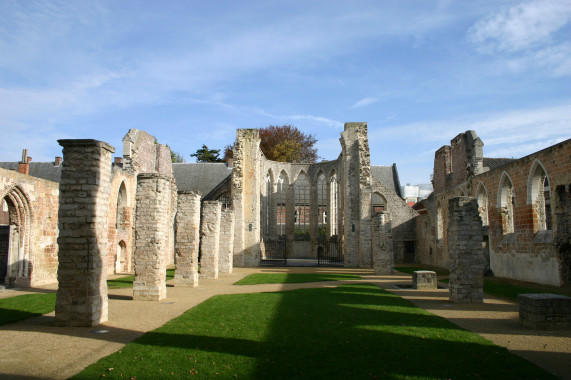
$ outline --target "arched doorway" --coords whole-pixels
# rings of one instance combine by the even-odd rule
[[[30,206],[27,198],[20,188],[14,187],[2,198],[0,209],[0,283],[10,285],[29,285],[29,251],[28,253],[30,226]]]
[[[129,265],[130,263],[130,258],[127,249],[126,244],[122,239],[117,246],[117,252],[115,264],[115,273],[126,273],[130,271]]]

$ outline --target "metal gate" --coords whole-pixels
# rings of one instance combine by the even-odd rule
[[[261,256],[260,265],[287,266],[287,239],[278,238],[280,239],[263,240],[263,245],[264,249]]]
[[[318,266],[344,266],[344,258],[343,253],[341,247],[341,242],[336,238],[332,238],[328,241],[324,242],[318,246]]]

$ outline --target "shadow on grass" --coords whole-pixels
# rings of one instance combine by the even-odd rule
[[[106,373],[107,377],[130,377],[151,378],[165,373],[180,377],[197,374],[206,378],[218,376],[222,378],[239,377],[263,379],[272,378],[399,378],[411,377],[434,378],[554,378],[545,371],[472,333],[414,306],[407,301],[369,284],[351,284],[334,288],[306,289],[284,292],[230,295],[213,297],[160,328],[141,337],[120,351],[87,368],[77,378],[98,378],[107,368],[114,368],[113,373]]]

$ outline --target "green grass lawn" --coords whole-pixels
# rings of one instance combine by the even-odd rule
[[[516,300],[518,294],[535,293],[554,293],[556,294],[569,295],[564,292],[556,290],[548,290],[544,289],[517,285],[504,282],[496,281],[492,278],[484,278],[484,293],[492,295],[506,298]]]
[[[41,294],[34,294],[22,295],[8,298],[0,299],[0,325],[20,321],[35,316],[46,314],[55,310],[56,293],[43,293]],[[128,288],[133,286],[134,276],[125,276],[107,281],[109,289]],[[174,269],[167,269],[167,281],[174,278]]]
[[[0,325],[11,323],[52,312],[55,308],[56,297],[56,293],[44,293],[42,294],[34,294],[22,295],[8,298],[0,299]]]
[[[285,292],[227,295],[213,297],[159,328],[146,334],[115,353],[93,364],[77,375],[75,379],[90,379],[102,377],[122,379],[181,378],[217,378],[278,379],[289,378],[320,379],[403,378],[426,379],[518,379],[525,378],[544,379],[555,378],[543,370],[502,348],[437,316],[430,314],[399,297],[370,284],[352,284],[333,288],[303,289]]]
[[[249,285],[264,284],[287,283],[299,283],[312,282],[329,281],[352,280],[357,280],[361,278],[358,275],[337,273],[324,273],[320,274],[306,273],[258,273],[256,274],[252,274],[235,283],[235,285]]]
[[[492,278],[484,278],[483,290],[485,294],[501,297],[512,300],[517,300],[517,294],[540,293],[544,293],[559,294],[569,296],[569,294],[563,291],[555,290],[548,290],[537,287],[529,287],[517,285],[495,280]],[[449,283],[449,279],[444,279],[441,282]]]

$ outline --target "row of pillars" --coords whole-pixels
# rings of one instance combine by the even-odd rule
[[[110,191],[111,156],[116,149],[106,143],[95,140],[57,140],[63,148],[64,158],[60,183],[58,277],[59,284],[56,303],[56,326],[94,326],[108,321],[108,296],[106,268],[108,222],[107,215]],[[176,232],[175,252],[176,256],[175,286],[194,287],[198,285],[198,261],[199,247],[202,254],[201,278],[216,279],[219,273],[232,273],[234,218],[232,210],[221,210],[221,202],[204,202],[201,227],[200,193],[182,192],[178,194],[178,210],[175,224]],[[169,242],[171,189],[173,178],[155,173],[141,173],[137,178],[134,267],[133,300],[158,301],[166,297],[166,270]]]

